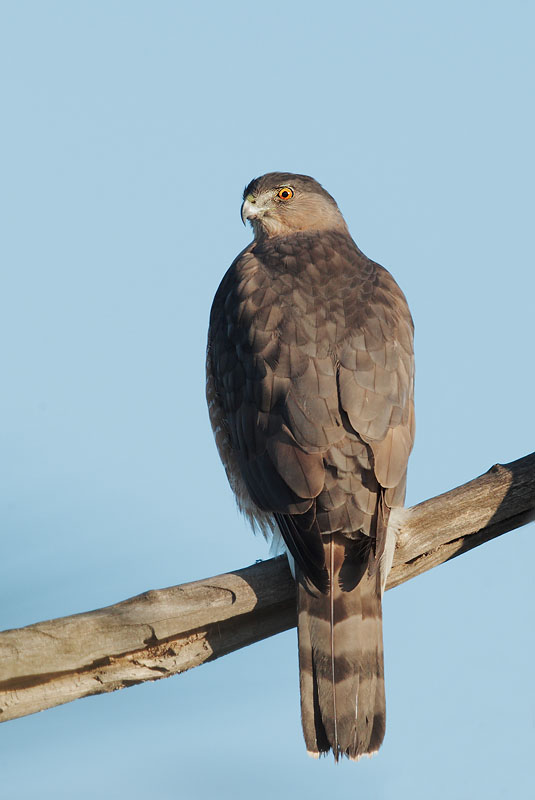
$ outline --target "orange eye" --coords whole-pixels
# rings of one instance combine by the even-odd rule
[[[282,187],[278,192],[278,198],[282,200],[287,200],[291,199],[294,195],[294,194],[293,190],[289,187]]]

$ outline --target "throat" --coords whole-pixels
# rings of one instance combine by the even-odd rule
[[[290,236],[297,233],[310,233],[326,231],[332,231],[349,235],[347,226],[342,216],[338,214],[327,214],[320,217],[309,217],[305,216],[299,217],[292,216],[292,220],[287,220],[267,214],[251,220],[254,233],[255,240],[260,241],[273,238]]]

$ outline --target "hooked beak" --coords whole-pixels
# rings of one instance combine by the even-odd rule
[[[241,220],[245,226],[247,224],[247,220],[251,218],[251,210],[254,213],[253,205],[251,201],[253,198],[252,194],[248,194],[242,204],[241,209]]]
[[[258,210],[255,206],[255,200],[252,194],[249,194],[245,199],[241,207],[241,218],[244,225],[246,225],[247,220],[251,219],[256,216],[257,216]]]

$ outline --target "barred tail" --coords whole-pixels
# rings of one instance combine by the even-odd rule
[[[368,560],[374,556],[361,543],[334,534],[324,538],[325,560],[330,577],[329,590],[323,595],[298,572],[298,626],[302,724],[308,752],[315,757],[332,749],[336,760],[342,755],[355,759],[378,750],[384,738],[386,713],[385,704],[380,570],[368,570]]]

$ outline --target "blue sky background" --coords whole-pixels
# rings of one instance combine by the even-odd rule
[[[241,190],[251,178],[271,169],[311,173],[336,197],[359,247],[392,271],[408,297],[416,324],[417,438],[410,465],[407,502],[414,504],[534,450],[533,263],[534,110],[533,3],[525,2],[270,2],[19,2],[0,4],[1,161],[0,324],[2,390],[0,394],[0,628],[8,628],[100,607],[144,591],[218,574],[266,557],[266,549],[239,518],[212,440],[204,399],[204,350],[209,307],[217,285],[234,256],[251,238],[239,220]],[[1,797],[11,800],[108,796],[179,798],[363,797],[368,800],[524,796],[532,782],[535,723],[532,567],[535,547],[531,524],[388,593],[384,605],[388,724],[385,745],[376,758],[357,765],[307,759],[300,729],[295,630],[181,676],[74,703],[0,726]]]

